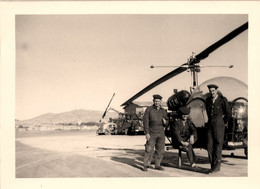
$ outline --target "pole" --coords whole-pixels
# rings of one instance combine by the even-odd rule
[[[114,97],[115,93],[113,93],[113,95],[109,102],[109,104],[107,106],[105,111],[104,112],[100,121],[101,123],[101,121],[105,116],[107,112],[111,102],[112,102],[112,100]]]

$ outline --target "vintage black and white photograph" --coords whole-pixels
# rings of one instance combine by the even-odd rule
[[[248,38],[248,15],[121,15],[17,15],[15,19],[16,25],[16,178],[69,177],[122,177],[151,176],[161,177],[174,176],[247,176],[247,90],[248,64],[247,60]],[[222,169],[214,174],[209,174],[210,164],[207,153],[207,139],[208,115],[206,98],[210,91],[206,88],[210,83],[219,87],[212,87],[220,92],[223,99],[217,107],[212,118],[225,115],[225,123],[213,127],[224,127],[221,136],[211,136],[223,147],[223,158],[219,157],[216,169]],[[155,120],[163,115],[147,115],[148,124],[143,122],[146,108],[153,105],[154,95],[158,93],[161,107],[165,109],[165,124]],[[182,128],[174,133],[175,119],[182,120],[179,110],[182,106],[189,108],[190,112],[183,112],[190,115],[192,128],[198,128],[193,132],[188,128]],[[197,140],[193,145],[194,153],[187,159],[185,155],[185,145],[182,158],[178,154],[183,142],[193,134]],[[153,132],[162,134],[164,143],[169,150],[163,153],[165,146],[157,149],[158,143],[146,144],[145,135],[150,133],[152,139]],[[145,150],[151,156],[151,152],[143,145],[156,150],[150,162],[143,162]],[[213,152],[218,157],[222,149],[213,149],[219,152]],[[157,155],[162,157],[157,163]],[[222,105],[224,110],[218,110]],[[165,169],[159,171],[155,168]],[[159,127],[153,131],[153,127]],[[76,165],[80,160],[81,164]]]
[[[119,178],[173,178],[177,177],[192,178],[249,178],[249,163],[251,152],[249,142],[250,123],[249,118],[249,61],[250,15],[246,13],[195,13],[121,13],[54,14],[15,14],[14,19],[14,92],[14,119],[12,129],[14,161],[13,179],[47,179],[104,178],[108,179]]]

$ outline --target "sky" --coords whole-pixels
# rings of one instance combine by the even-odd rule
[[[15,22],[16,55],[15,82],[15,119],[28,119],[46,113],[59,113],[76,109],[97,110],[104,111],[114,92],[116,94],[110,106],[122,112],[122,108],[120,105],[151,83],[187,61],[194,50],[197,54],[236,28],[248,21],[248,15],[224,14],[197,15],[153,14],[131,14],[109,15],[16,15]],[[202,68],[199,74],[199,84],[213,77],[224,76],[235,77],[248,85],[248,31],[245,31],[228,43],[216,50],[207,58],[200,62],[202,66],[234,65],[233,69],[214,67],[208,67]],[[191,77],[189,72],[185,72],[158,86],[137,99],[137,101],[152,101],[152,94],[161,94],[165,102],[172,94],[174,88],[188,90],[191,85]],[[174,66],[171,68],[150,68],[151,65],[160,66]]]

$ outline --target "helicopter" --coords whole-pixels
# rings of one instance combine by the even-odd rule
[[[221,77],[209,79],[200,85],[198,83],[198,74],[201,70],[202,67],[199,63],[217,49],[223,45],[230,41],[243,32],[248,29],[248,22],[245,23],[229,33],[225,36],[198,54],[193,53],[188,59],[186,63],[183,64],[167,74],[152,83],[136,94],[121,105],[122,106],[127,106],[132,103],[136,99],[150,90],[164,82],[186,71],[191,72],[192,82],[192,86],[190,87],[190,91],[184,90],[179,91],[174,88],[174,94],[168,98],[167,102],[169,123],[172,124],[174,119],[179,116],[178,109],[182,106],[187,106],[190,110],[190,117],[194,124],[197,130],[198,138],[193,147],[195,148],[206,149],[207,143],[207,128],[206,128],[208,119],[206,109],[205,100],[209,93],[202,93],[207,90],[207,85],[213,83],[219,86],[219,88],[225,90],[225,94],[228,100],[232,110],[232,116],[225,130],[223,150],[227,150],[244,149],[244,154],[248,157],[248,108],[247,85],[241,81],[237,79],[229,77]],[[169,142],[166,146],[166,150],[168,150],[172,147],[176,146],[173,142],[170,127],[166,127],[165,131],[165,135]],[[160,67],[151,65],[151,68]],[[226,67],[232,68],[233,64]],[[227,97],[230,93],[230,97]]]

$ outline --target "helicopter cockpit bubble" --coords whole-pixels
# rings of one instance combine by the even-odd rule
[[[208,80],[199,85],[200,90],[202,91],[206,98],[208,91],[207,85],[212,83],[218,85],[219,87],[219,91],[226,97],[229,102],[231,102],[235,99],[239,97],[242,97],[246,99],[248,98],[248,85],[243,82],[235,78],[231,77],[216,77]]]

